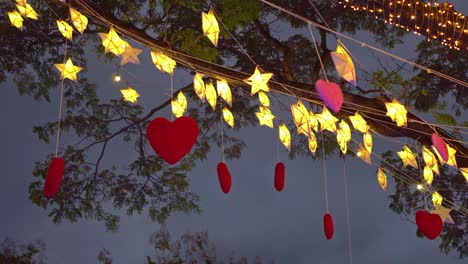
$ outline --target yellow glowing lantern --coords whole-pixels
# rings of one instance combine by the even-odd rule
[[[204,75],[200,73],[196,73],[193,80],[193,84],[195,92],[202,102],[205,102],[205,84],[203,79]]]
[[[214,87],[213,83],[210,82],[205,85],[205,93],[206,99],[213,109],[214,110],[215,110],[217,101],[217,93],[215,88]]]
[[[433,180],[433,172],[430,167],[426,166],[425,165],[423,172],[424,180],[430,185],[432,184]]]
[[[202,24],[203,34],[208,37],[213,44],[216,48],[218,44],[218,40],[220,31],[218,23],[214,14],[213,10],[209,10],[209,12],[208,13],[202,12]]]
[[[407,145],[403,145],[403,150],[398,152],[397,153],[401,159],[403,163],[404,167],[406,167],[409,165],[417,169],[418,168],[418,164],[416,158],[416,157],[409,147]]]
[[[37,20],[39,16],[32,6],[26,3],[26,1],[22,1],[24,2],[17,2],[17,4],[16,6],[20,14],[27,17],[32,19]]]
[[[327,107],[324,106],[321,114],[316,114],[317,118],[320,123],[321,132],[327,130],[331,132],[335,132],[336,130],[336,123],[338,120],[336,117],[331,114],[327,108]]]
[[[339,126],[343,134],[344,140],[348,142],[351,140],[351,131],[349,126],[347,122],[343,120],[342,119],[339,125]]]
[[[317,149],[318,143],[315,134],[311,131],[308,137],[308,147],[312,154],[315,156],[315,154]]]
[[[442,165],[446,164],[455,168],[457,168],[456,156],[455,155],[457,151],[449,145],[447,144],[448,151],[449,155],[449,158],[447,162],[446,163],[442,157],[441,157],[439,153],[436,149],[435,146],[431,146],[433,151],[436,155],[438,159],[441,164]]]
[[[309,112],[310,119],[309,120],[309,125],[310,129],[314,130],[314,131],[318,132],[318,128],[319,122],[316,116],[312,111],[311,109]]]
[[[407,111],[404,105],[400,104],[398,100],[394,99],[391,103],[387,102],[385,103],[387,111],[386,115],[390,117],[392,121],[396,122],[397,126],[406,126],[407,124]]]
[[[347,150],[347,145],[348,141],[346,139],[346,132],[345,132],[340,128],[338,129],[337,130],[337,134],[336,136],[338,145],[340,146],[340,150],[341,150],[343,154],[346,154]]]
[[[23,19],[20,14],[16,11],[11,11],[13,12],[8,12],[8,14],[11,24],[19,29],[22,29],[23,25]]]
[[[279,138],[283,145],[290,151],[291,147],[291,137],[290,132],[286,125],[284,123],[280,125],[278,129],[279,133]]]
[[[468,185],[468,167],[465,168],[460,168],[460,171],[465,178],[465,179],[467,182]]]
[[[223,118],[228,125],[232,127],[234,127],[234,117],[232,113],[228,108],[224,107],[223,110]]]
[[[72,8],[70,8],[70,17],[74,26],[81,35],[87,27],[88,23],[88,18],[80,13],[80,12]]]
[[[269,107],[270,105],[270,101],[267,94],[264,92],[263,91],[259,91],[258,94],[260,104],[266,107]]]
[[[217,83],[217,90],[218,96],[222,98],[228,105],[232,107],[232,95],[231,90],[226,80],[218,80]]]
[[[377,180],[382,189],[385,191],[387,190],[387,177],[383,170],[379,167],[377,173]]]
[[[371,161],[371,157],[370,154],[365,147],[361,146],[360,146],[358,150],[356,155],[362,159],[362,160],[370,165],[372,165]]]
[[[274,127],[273,120],[275,117],[271,112],[269,108],[262,106],[259,107],[260,111],[258,112],[256,112],[257,117],[259,120],[260,125],[264,125],[269,127],[272,128]]]
[[[155,66],[161,71],[166,73],[173,74],[173,71],[176,65],[176,62],[172,59],[166,55],[159,51],[152,51],[151,54],[152,60]]]
[[[307,136],[310,132],[309,130],[310,121],[310,117],[308,109],[304,106],[300,99],[296,104],[292,105],[291,106],[291,111],[293,118],[293,120],[297,128],[297,133],[299,134],[303,134]]]
[[[137,98],[140,96],[137,91],[130,87],[126,88],[128,89],[122,89],[120,90],[123,96],[123,98],[124,100],[130,102],[135,103],[137,102]]]
[[[184,94],[180,91],[175,99],[171,101],[172,112],[177,118],[183,116],[183,115],[186,110],[188,105],[187,100]]]
[[[331,56],[335,66],[335,68],[339,76],[340,76],[351,84],[356,88],[357,82],[354,64],[351,58],[341,42],[342,41],[338,41],[338,44],[335,52],[331,52]]]
[[[373,144],[372,135],[368,132],[366,132],[363,136],[363,142],[365,147],[371,155],[372,151]]]
[[[65,64],[54,64],[57,69],[61,72],[61,74],[60,78],[63,79],[67,78],[68,79],[75,81],[77,80],[77,73],[81,71],[82,69],[83,68],[73,65],[71,58],[69,58]]]
[[[426,165],[432,169],[437,175],[440,175],[439,171],[438,166],[437,160],[434,154],[425,146],[423,146],[422,149],[422,153],[423,159]]]
[[[367,132],[369,128],[366,121],[365,120],[359,113],[360,112],[356,112],[354,116],[349,116],[349,118],[355,130],[357,130],[363,133],[365,133]]]
[[[443,198],[436,190],[432,195],[432,201],[435,206],[435,204],[442,205],[443,199]]]
[[[57,20],[56,22],[59,30],[62,35],[66,38],[70,40],[72,39],[73,29],[71,25],[70,25],[66,22],[62,20]]]
[[[105,50],[106,53],[110,52],[118,56],[122,54],[125,50],[125,49],[128,45],[128,43],[119,37],[113,27],[111,27],[108,33],[99,33],[100,36],[102,40],[102,45],[104,46]]]
[[[254,73],[254,74],[244,81],[249,84],[251,85],[251,95],[253,95],[261,91],[269,92],[269,88],[267,83],[272,76],[274,74],[270,73],[266,73],[262,74],[259,70],[257,66],[254,72]]]

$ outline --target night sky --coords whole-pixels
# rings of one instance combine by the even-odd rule
[[[330,210],[335,222],[335,236],[330,242],[323,236],[322,219],[325,209],[322,164],[321,158],[314,162],[311,158],[288,159],[286,150],[281,146],[280,156],[286,167],[286,187],[280,194],[273,188],[273,174],[276,161],[276,130],[257,126],[236,132],[249,146],[240,159],[227,162],[233,178],[233,186],[228,196],[221,192],[216,173],[216,165],[221,159],[221,151],[214,146],[206,162],[200,163],[190,175],[190,190],[201,196],[202,215],[175,214],[169,218],[167,225],[173,236],[177,237],[186,231],[208,231],[210,239],[216,244],[218,256],[227,259],[230,255],[254,257],[259,255],[264,260],[273,259],[277,263],[349,263],[348,234],[346,219],[342,160],[333,157],[326,161],[328,176]],[[47,215],[47,211],[32,205],[28,198],[28,184],[33,181],[31,173],[35,161],[41,160],[54,151],[54,143],[46,144],[39,141],[32,132],[32,126],[55,120],[57,116],[59,95],[57,88],[52,95],[52,103],[34,101],[31,97],[19,96],[16,87],[10,82],[1,83],[0,118],[3,122],[0,136],[5,142],[0,151],[0,160],[4,170],[0,190],[0,207],[4,215],[0,218],[0,238],[9,237],[24,243],[40,238],[47,244],[46,255],[49,263],[96,263],[98,251],[105,247],[112,253],[115,263],[144,263],[146,255],[154,255],[148,242],[149,236],[161,226],[151,221],[147,214],[128,216],[122,210],[119,230],[115,233],[107,232],[103,223],[91,221],[67,222],[57,225],[53,224]],[[416,225],[403,219],[388,208],[389,203],[388,194],[392,193],[394,181],[390,180],[388,193],[382,192],[375,178],[376,169],[357,159],[347,159],[347,170],[353,263],[467,263],[453,254],[446,256],[437,249],[441,239],[432,240],[416,238]],[[160,73],[151,63],[149,52],[146,48],[140,57],[142,64],[128,67],[139,79],[135,82],[123,72],[123,77],[132,82],[140,94],[139,104],[149,108],[167,100],[169,75]],[[106,98],[120,98],[120,90],[126,84],[116,85],[111,81],[115,67],[96,60],[91,50],[87,77],[98,84],[99,94]],[[115,165],[123,169],[133,157],[127,150],[129,146],[123,145],[121,138],[113,141],[103,165]],[[413,57],[417,38],[412,36],[404,46],[396,47],[392,52],[407,58]],[[367,50],[349,43],[350,51],[368,65],[376,65],[375,59]],[[374,135],[374,153],[381,153],[389,149],[398,150],[402,145],[380,140]],[[175,88],[185,86],[191,79],[184,71],[176,70],[174,77]],[[451,0],[456,9],[468,15],[468,2],[464,0]],[[76,142],[65,135],[61,140],[61,146]],[[366,34],[360,34],[355,37],[365,41],[369,39]],[[169,110],[164,110],[159,114],[169,118]],[[461,116],[466,120],[468,116],[466,112]]]

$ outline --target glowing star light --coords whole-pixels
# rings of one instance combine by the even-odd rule
[[[172,111],[175,117],[176,116],[178,118],[182,116],[186,110],[188,105],[187,100],[185,96],[182,92],[179,92],[176,98],[177,99],[172,100],[171,105]]]
[[[208,37],[216,48],[218,44],[218,40],[220,31],[218,23],[214,14],[213,10],[209,10],[209,12],[208,13],[202,12],[202,27],[204,36]]]
[[[358,150],[356,155],[362,159],[362,160],[370,165],[372,165],[371,158],[370,154],[365,147],[361,146],[360,146]]]
[[[387,177],[383,170],[379,167],[377,173],[377,180],[382,189],[385,191],[387,190]]]
[[[213,84],[210,82],[211,83],[207,83],[205,87],[206,88],[205,91],[206,99],[213,109],[214,110],[215,110],[217,101],[217,94],[216,89],[215,89]]]
[[[373,145],[372,135],[368,132],[363,135],[363,142],[365,147],[370,154],[372,153],[372,149]]]
[[[234,117],[232,113],[229,109],[225,107],[224,109],[223,107],[223,116],[224,120],[229,126],[234,127]]]
[[[354,116],[349,116],[349,118],[355,130],[357,130],[363,133],[365,133],[367,132],[369,128],[366,121],[365,120],[359,113],[360,112],[356,112]]]
[[[355,87],[356,87],[357,83],[357,79],[356,76],[354,63],[349,55],[346,51],[342,43],[339,41],[335,52],[331,52],[331,56],[335,66],[335,68],[339,76],[340,76],[348,82]]]
[[[121,55],[121,61],[120,65],[124,65],[128,63],[139,64],[140,64],[140,61],[138,57],[139,54],[142,53],[142,50],[137,48],[134,48],[129,45],[127,45],[123,53]]]
[[[387,111],[386,115],[390,117],[392,121],[396,122],[397,126],[406,126],[407,124],[407,111],[404,106],[404,105],[400,104],[398,100],[394,99],[391,103],[387,102],[385,103]]]
[[[32,19],[37,20],[39,16],[35,10],[34,11],[33,7],[24,1],[17,1],[17,5],[16,6],[20,14],[24,16]]]
[[[439,171],[438,166],[437,160],[433,153],[425,146],[423,146],[422,149],[422,153],[423,159],[426,165],[432,169],[437,175],[440,175]]]
[[[338,120],[337,118],[330,113],[328,109],[324,106],[321,114],[316,114],[317,117],[320,124],[321,131],[327,130],[331,132],[335,132],[336,130],[336,123]]]
[[[432,201],[434,205],[439,204],[437,205],[442,205],[443,199],[443,198],[436,190],[432,195]]]
[[[259,91],[258,94],[260,104],[266,107],[270,107],[270,101],[267,94],[265,92],[261,91]]]
[[[57,69],[61,72],[61,79],[65,79],[66,78],[75,81],[77,80],[77,73],[81,71],[82,69],[83,68],[73,65],[73,64],[70,57],[65,64],[54,64]]]
[[[398,155],[401,159],[403,163],[404,167],[406,167],[409,165],[417,169],[418,168],[418,164],[416,158],[416,157],[409,147],[406,145],[404,145],[402,151],[397,152]]]
[[[22,29],[23,25],[23,19],[20,14],[16,11],[11,11],[13,12],[8,12],[8,14],[11,24],[19,29]]]
[[[261,106],[260,107],[260,111],[258,112],[256,112],[257,117],[259,120],[260,125],[264,125],[269,127],[272,128],[274,127],[273,122],[273,120],[275,117],[271,112],[269,108]]]
[[[217,92],[219,97],[223,98],[226,103],[230,106],[232,107],[232,95],[231,90],[226,80],[218,80],[217,83]]]
[[[424,180],[428,183],[426,184],[431,185],[433,181],[433,172],[430,167],[426,166],[425,165],[423,172]]]
[[[348,142],[351,140],[351,131],[349,126],[347,122],[343,120],[342,119],[339,125],[339,126],[342,132],[343,132],[344,140]]]
[[[446,164],[455,168],[457,168],[456,156],[455,155],[457,151],[449,145],[447,145],[449,157],[447,162],[445,162],[436,149],[435,146],[431,146],[433,151],[436,155],[438,159],[441,164],[442,165]]]
[[[257,66],[256,68],[254,74],[244,81],[252,86],[251,89],[251,95],[253,95],[261,91],[269,92],[269,88],[267,84],[269,80],[272,76],[274,74],[270,73],[261,74]]]
[[[200,73],[196,73],[193,80],[193,84],[195,92],[202,102],[205,102],[205,84],[203,79],[204,75]]]
[[[70,16],[73,24],[76,29],[82,34],[87,27],[88,23],[88,18],[80,13],[80,12],[72,8],[70,8]]]
[[[468,185],[468,167],[465,168],[460,168],[460,171],[465,178],[465,179],[467,182]]]
[[[126,47],[129,46],[127,42],[120,38],[116,32],[115,31],[113,27],[111,27],[108,33],[99,33],[100,36],[102,40],[102,45],[104,46],[105,50],[106,53],[110,52],[118,56],[124,53]]]
[[[300,100],[298,100],[297,104],[291,105],[291,111],[295,125],[297,126],[297,133],[299,134],[303,134],[307,136],[310,132],[310,117],[308,109],[306,108]]]
[[[343,154],[346,154],[347,150],[347,145],[348,141],[346,139],[346,134],[340,127],[338,130],[337,128],[337,133],[336,137],[338,145],[340,146],[340,150],[341,150]]]
[[[73,31],[73,29],[71,25],[70,25],[66,22],[62,20],[57,20],[56,22],[59,30],[62,35],[66,38],[70,40],[72,39]]]
[[[311,132],[308,137],[308,147],[312,154],[315,156],[315,155],[317,148],[318,145],[317,140],[315,135],[311,130]]]
[[[453,219],[450,214],[451,209],[443,207],[443,206],[438,204],[434,204],[435,210],[431,211],[431,213],[436,214],[437,214],[441,217],[442,221],[451,224],[455,224],[454,220]]]
[[[286,125],[284,123],[280,125],[278,129],[279,137],[280,140],[285,147],[290,151],[291,147],[291,137],[290,132]]]
[[[318,132],[319,121],[318,120],[316,116],[312,111],[311,109],[309,112],[310,119],[309,120],[309,127],[313,130],[317,132]]]
[[[140,96],[137,91],[130,87],[126,88],[128,89],[122,89],[120,90],[123,96],[123,98],[124,100],[130,102],[135,103],[137,102],[137,98]]]
[[[161,52],[159,51],[152,51],[151,54],[152,60],[155,66],[161,71],[166,73],[173,74],[173,71],[176,65],[176,62],[172,59]]]

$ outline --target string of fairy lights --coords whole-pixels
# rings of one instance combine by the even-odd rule
[[[308,109],[300,99],[324,106],[323,102],[298,97],[291,91],[302,89],[281,84],[289,94],[297,98],[298,102],[290,107],[294,123],[298,133],[305,135],[308,139],[309,150],[314,154],[317,148],[317,139],[314,133],[328,131],[336,135],[337,142],[342,152],[346,153],[348,149],[348,143],[353,142],[360,147],[354,151],[360,158],[372,166],[371,155],[375,155],[384,162],[382,157],[372,152],[372,132],[365,119],[370,117],[366,115],[366,111],[356,112],[349,119],[353,128],[362,134],[362,143],[352,139],[351,128],[344,119],[337,125],[339,119],[333,116],[325,105],[322,109],[322,113],[318,114]],[[172,78],[177,62],[170,56],[179,52],[162,47],[156,47],[151,43],[134,34],[114,25],[83,1],[79,1],[84,10],[79,11],[70,7],[70,17],[66,20],[57,19],[57,28],[67,40],[72,40],[74,28],[81,34],[86,30],[88,23],[87,16],[109,27],[109,33],[99,33],[106,53],[110,52],[121,58],[120,66],[129,63],[140,64],[138,56],[144,51],[133,47],[129,43],[119,36],[118,32],[123,33],[129,38],[147,47],[152,47],[151,57],[156,68],[163,72],[170,74]],[[396,177],[411,185],[417,185],[420,190],[431,192],[435,204],[442,206],[443,197],[431,187],[434,173],[439,174],[438,164],[447,164],[457,169],[455,154],[458,151],[447,144],[449,158],[445,160],[436,148],[430,149],[422,145],[422,157],[425,164],[422,173],[424,182],[418,181],[404,171],[389,164],[397,173]],[[233,99],[228,80],[218,76],[214,78],[209,69],[193,65],[189,62],[178,59],[179,64],[197,70],[193,85],[196,93],[202,101],[207,101],[215,111],[219,96],[231,108]],[[256,114],[260,124],[274,128],[274,115],[270,108],[270,101],[268,95],[271,90],[268,85],[269,81],[277,83],[270,73],[264,72],[236,40],[240,47],[257,67],[252,75],[247,79],[238,81],[251,85],[251,96],[258,94],[260,105],[259,110]],[[386,102],[387,112],[375,113],[379,110],[369,109],[369,113],[389,117],[399,126],[406,126],[408,122],[423,122],[419,120],[406,119],[407,109],[394,98],[392,102]],[[219,24],[224,25],[215,14],[214,9],[202,13],[202,27],[204,35],[217,47],[219,39]],[[25,0],[16,0],[17,10],[8,13],[12,25],[20,29],[23,27],[23,17],[35,20],[40,17],[31,5]],[[61,73],[62,80],[69,79],[73,81],[77,81],[77,73],[82,69],[73,64],[72,60],[65,55],[66,63],[55,65]],[[418,161],[418,156],[406,144],[398,154],[402,160],[405,167],[410,166],[418,169],[422,169]],[[171,104],[172,113],[177,117],[183,116],[188,107],[187,100],[183,92],[179,92]],[[398,20],[401,16],[404,6],[411,7],[412,3],[403,0],[390,4],[401,14],[395,16],[387,13],[388,21],[402,26],[402,22]],[[281,143],[289,150],[291,149],[291,134],[284,122],[278,125],[278,135]],[[442,23],[440,27],[445,28],[449,24],[463,31],[466,23],[465,17],[456,12],[456,18]],[[367,1],[365,9],[351,1],[344,1],[356,10],[366,10],[373,13],[384,13],[377,10],[375,1]],[[121,90],[124,100],[135,103],[140,95],[131,86]],[[234,126],[234,116],[228,107],[222,107],[223,119],[230,127]],[[336,51],[346,63],[352,62],[350,51],[340,43],[344,48]],[[452,48],[459,48],[460,34],[456,38],[448,38],[442,42]],[[387,184],[385,172],[379,167],[377,175],[379,184],[385,189]],[[463,214],[468,215],[468,210],[444,199],[444,204],[454,207]],[[468,168],[459,168],[461,172],[468,181]],[[428,15],[439,22],[440,15]],[[212,81],[205,82],[207,78],[216,79],[216,88]],[[415,22],[412,28],[406,24],[409,30],[418,29]],[[350,83],[357,80],[347,78],[342,75]],[[120,75],[115,75],[115,81],[119,81]],[[316,95],[313,91],[301,90]],[[307,21],[310,30],[311,21]],[[434,31],[440,35],[441,30]],[[445,36],[449,31],[443,31]],[[434,11],[438,14],[441,9]],[[456,80],[462,84],[466,82]],[[437,72],[427,69],[432,73]],[[267,0],[262,2],[269,4]]]

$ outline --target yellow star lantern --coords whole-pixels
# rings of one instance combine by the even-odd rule
[[[339,120],[331,114],[327,108],[327,107],[324,106],[321,114],[318,114],[316,115],[320,124],[321,131],[327,130],[331,132],[335,132],[336,130],[336,122]]]
[[[349,118],[355,130],[357,130],[363,133],[365,133],[368,131],[369,127],[367,124],[367,123],[363,117],[358,113],[360,112],[356,112],[354,116],[349,116]]]
[[[275,117],[271,112],[269,108],[262,106],[260,106],[260,111],[258,112],[256,112],[257,117],[259,120],[260,125],[264,125],[269,127],[272,128],[274,127],[273,122],[273,120]]]
[[[434,154],[425,146],[423,146],[422,149],[422,153],[423,159],[426,165],[432,169],[437,175],[440,175],[439,171],[438,166],[437,160]]]
[[[355,87],[356,87],[357,83],[357,82],[354,63],[348,53],[345,49],[343,45],[339,40],[338,44],[335,52],[331,52],[331,56],[335,66],[335,68],[339,76],[340,76]]]
[[[303,134],[307,136],[310,132],[309,130],[310,124],[310,117],[308,109],[306,108],[300,100],[298,100],[297,104],[291,105],[291,111],[293,118],[293,120],[297,128],[297,133],[299,134]]]
[[[439,204],[437,205],[442,205],[443,199],[443,198],[436,190],[432,195],[432,201],[434,205]]]
[[[208,37],[216,48],[218,44],[218,40],[220,31],[219,26],[214,13],[213,10],[209,10],[209,12],[208,13],[202,12],[202,27],[204,36]]]
[[[65,64],[54,64],[57,69],[61,72],[61,74],[60,78],[63,79],[67,78],[68,79],[75,81],[77,80],[77,73],[81,71],[82,69],[83,68],[73,65],[71,58],[69,58]]]
[[[230,106],[232,107],[232,95],[231,90],[226,80],[218,80],[217,83],[217,92],[219,97],[223,98],[226,103]]]
[[[70,25],[66,22],[62,20],[57,20],[56,22],[59,30],[62,35],[66,38],[70,40],[72,39],[73,31],[73,29],[71,25]]]
[[[217,94],[216,90],[211,82],[210,82],[205,85],[205,93],[206,99],[213,109],[214,110],[215,110],[217,101]]]
[[[23,25],[23,19],[20,14],[16,11],[11,11],[13,12],[8,12],[8,14],[11,24],[12,25],[18,28],[18,29],[22,29]]]
[[[362,159],[362,160],[370,165],[372,165],[371,158],[370,154],[365,147],[361,146],[360,146],[358,150],[356,155]]]
[[[373,144],[372,135],[368,132],[363,135],[363,142],[365,147],[371,155],[372,151]]]
[[[454,220],[453,219],[450,215],[450,213],[451,209],[443,207],[443,206],[438,204],[434,204],[435,210],[431,211],[432,214],[437,214],[441,217],[442,221],[442,222],[446,222],[451,224],[455,224]]]
[[[309,112],[310,119],[309,120],[309,125],[310,129],[314,130],[314,131],[318,132],[318,128],[319,122],[316,116],[312,111],[311,109]]]
[[[187,100],[184,94],[180,91],[177,96],[176,99],[172,100],[171,105],[173,114],[178,118],[179,117],[183,116],[183,115],[186,110],[188,105]]]
[[[124,100],[130,102],[135,103],[137,102],[137,98],[140,96],[137,91],[130,87],[130,86],[126,89],[122,89],[120,90],[123,96],[123,98]]]
[[[225,121],[229,126],[234,127],[234,117],[232,113],[228,108],[224,107],[223,110],[223,117]]]
[[[20,14],[24,16],[32,19],[37,20],[39,16],[32,6],[30,5],[25,1],[17,1],[17,5],[16,6]]]
[[[315,156],[315,154],[317,149],[318,143],[315,134],[311,131],[308,137],[308,147],[312,154]]]
[[[427,183],[427,184],[431,185],[433,181],[433,172],[430,167],[426,166],[425,165],[423,172],[424,179]]]
[[[338,130],[337,128],[337,133],[336,137],[338,145],[340,146],[340,150],[341,150],[343,154],[346,154],[347,150],[347,145],[348,141],[346,139],[346,132],[344,132],[340,127]]]
[[[467,182],[468,185],[468,167],[465,168],[460,168],[460,171],[465,178],[465,179]]]
[[[203,79],[204,75],[200,73],[196,73],[193,80],[193,84],[195,92],[202,102],[205,102],[205,84]]]
[[[123,53],[121,55],[121,61],[120,65],[124,65],[128,63],[139,64],[141,63],[138,57],[139,54],[142,53],[142,50],[137,48],[134,48],[129,45],[127,45]]]
[[[344,140],[348,142],[351,140],[351,131],[349,126],[347,122],[343,120],[342,119],[339,125],[339,126],[343,134]]]
[[[265,92],[261,91],[259,91],[258,94],[260,104],[266,107],[270,107],[270,101],[267,94]]]
[[[111,27],[108,33],[99,33],[100,36],[102,40],[102,45],[104,46],[105,50],[106,53],[110,52],[118,56],[125,52],[125,48],[130,45],[125,41],[126,40],[121,39],[115,31],[113,27]]]
[[[280,125],[278,129],[279,137],[280,140],[285,147],[290,151],[291,147],[291,137],[290,132],[286,125],[284,123]]]
[[[446,164],[455,168],[457,168],[456,156],[455,155],[457,151],[449,145],[447,144],[448,151],[449,155],[449,158],[447,162],[446,163],[442,157],[441,157],[439,153],[436,149],[435,146],[432,146],[433,151],[436,155],[439,161],[442,165]]]
[[[407,124],[407,111],[404,105],[400,104],[398,100],[394,99],[391,103],[387,102],[385,103],[387,111],[386,115],[390,117],[392,121],[396,122],[397,126],[406,126]]]
[[[270,73],[261,74],[257,66],[254,72],[254,73],[254,74],[244,81],[252,86],[251,89],[251,95],[253,95],[261,91],[269,92],[269,88],[267,83],[272,76],[274,74]]]
[[[387,190],[387,177],[383,170],[379,167],[377,171],[377,180],[382,189],[385,191]]]
[[[152,60],[155,66],[161,71],[166,73],[173,74],[173,71],[176,65],[176,62],[172,59],[161,52],[159,51],[152,51],[151,54]]]
[[[397,153],[402,160],[404,167],[406,167],[409,165],[417,169],[418,168],[418,164],[416,158],[416,157],[409,147],[407,145],[403,145],[403,150],[398,152]]]
[[[70,17],[74,26],[81,35],[87,27],[88,23],[88,18],[78,11],[72,8],[70,8]]]

